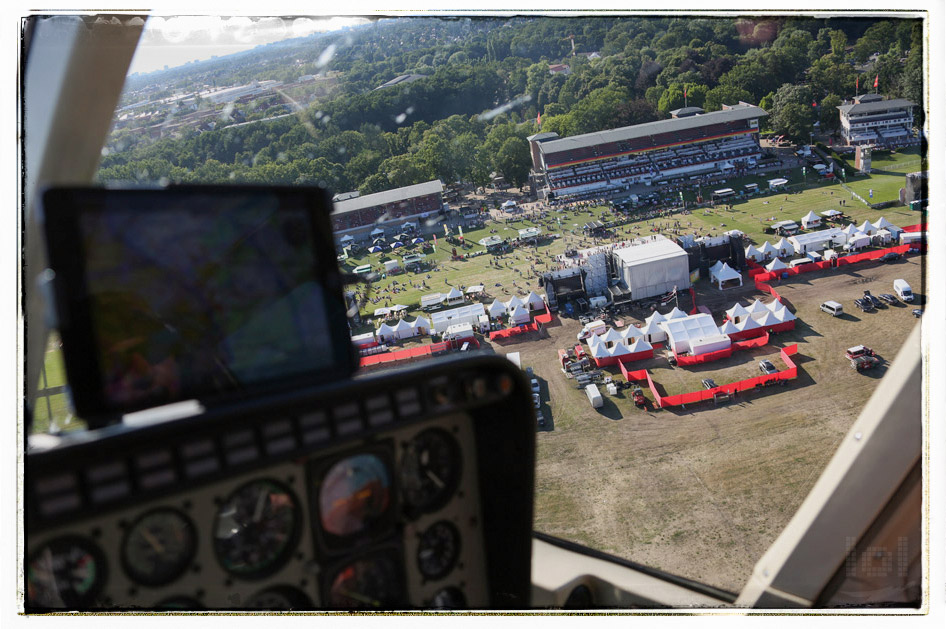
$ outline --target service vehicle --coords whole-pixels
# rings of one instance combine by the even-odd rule
[[[888,304],[892,305],[899,303],[895,296],[887,293],[879,294],[879,298]]]
[[[599,319],[587,323],[577,335],[579,341],[584,340],[594,335],[600,335],[605,333],[607,326],[604,321]]]
[[[894,252],[889,252],[879,258],[879,261],[883,263],[894,262],[899,260],[902,258],[901,254]]]
[[[873,304],[868,299],[860,298],[854,300],[855,305],[860,309],[865,312],[869,312],[875,310]]]
[[[900,299],[906,302],[912,302],[914,299],[911,286],[903,279],[896,279],[893,283],[893,287],[896,294]]]
[[[717,385],[714,380],[710,378],[705,378],[707,379],[702,379],[702,384],[707,390],[716,388],[718,386]]]
[[[759,362],[759,366],[760,370],[763,374],[770,375],[778,372],[777,368],[768,360],[763,360]]]
[[[880,363],[880,360],[874,356],[863,355],[856,358],[851,359],[851,367],[858,371],[861,371],[875,367]]]
[[[843,313],[843,305],[837,302],[828,300],[820,305],[821,310],[830,314],[833,316],[837,316]]]
[[[636,387],[631,391],[632,398],[635,404],[639,408],[644,408],[646,404],[646,400],[640,387]]]
[[[875,356],[875,352],[871,349],[863,345],[856,345],[858,346],[851,347],[846,350],[846,354],[847,358],[852,359],[865,355],[870,356]]]

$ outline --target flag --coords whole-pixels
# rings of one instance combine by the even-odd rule
[[[859,77],[856,77],[856,83],[855,81],[856,91],[860,90],[859,89]]]
[[[814,100],[812,103],[812,107],[817,107],[817,104]]]
[[[540,128],[541,126],[541,113],[540,111],[537,115],[537,124]]]
[[[875,79],[873,87],[876,89],[878,88],[879,80],[879,74],[875,76]]]
[[[688,89],[685,85],[683,92],[683,93],[685,97],[686,98],[688,94]]]

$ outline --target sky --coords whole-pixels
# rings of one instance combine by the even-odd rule
[[[225,17],[207,16],[153,16],[148,18],[140,43],[129,70],[129,74],[150,72],[183,65],[189,62],[208,59],[248,50],[260,45],[297,37],[303,37],[313,33],[334,30],[367,22],[366,18],[350,17],[284,17],[252,18],[244,16]]]

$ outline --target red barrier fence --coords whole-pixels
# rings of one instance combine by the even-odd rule
[[[427,356],[459,348],[463,343],[468,342],[475,348],[479,348],[479,342],[473,337],[469,337],[471,338],[433,343],[417,347],[388,352],[361,357],[359,363],[361,367],[405,360],[410,360]]]
[[[627,371],[623,364],[620,365],[621,371],[626,380],[630,382],[640,382],[646,380],[649,388],[657,404],[661,408],[695,403],[713,398],[716,393],[727,393],[731,395],[739,392],[756,388],[774,382],[797,378],[797,366],[789,357],[797,353],[797,344],[780,349],[780,356],[788,367],[776,373],[747,379],[711,389],[691,392],[672,396],[662,396],[657,392],[648,370]]]
[[[927,231],[927,223],[920,223],[915,225],[907,226],[902,229],[907,232],[912,232]]]
[[[536,331],[538,325],[534,322],[529,324],[525,324],[512,328],[508,328],[491,332],[489,334],[489,340],[491,341],[497,339],[504,339],[527,332]]]
[[[594,360],[596,367],[606,367],[618,364],[622,365],[622,374],[623,372],[623,363],[652,358],[654,353],[652,349],[639,352],[617,356],[608,356],[600,358],[591,358]]]
[[[545,304],[545,315],[538,315],[534,318],[535,322],[542,324],[548,324],[552,322],[553,316],[550,311],[548,304]]]

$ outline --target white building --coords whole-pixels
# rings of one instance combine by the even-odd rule
[[[827,248],[839,247],[846,243],[848,238],[841,228],[834,227],[824,230],[796,235],[789,237],[788,241],[793,245],[796,254],[804,254],[810,251],[818,251]]]
[[[676,289],[681,291],[691,287],[688,256],[685,251],[674,242],[656,234],[651,238],[614,251],[613,253],[621,264],[620,274],[631,294],[631,299],[638,300],[663,294]]]

